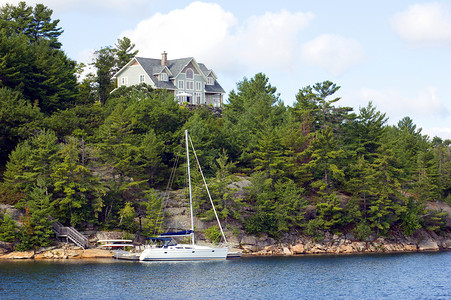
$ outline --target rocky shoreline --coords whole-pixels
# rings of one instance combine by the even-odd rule
[[[37,260],[46,259],[98,259],[113,258],[113,254],[111,251],[102,249],[81,249],[77,247],[66,246],[64,247],[52,247],[44,249],[19,252],[20,251],[14,251],[0,256],[0,260],[13,260],[17,259],[21,260],[26,259],[33,259]]]
[[[282,243],[276,244],[272,240],[250,237],[244,237],[241,241],[241,247],[245,255],[254,256],[272,256],[277,255],[294,256],[298,255],[339,254],[387,253],[419,252],[428,251],[442,251],[451,250],[451,238],[449,234],[443,236],[439,236],[432,232],[421,231],[413,237],[385,238],[380,237],[372,240],[360,241],[354,240],[352,236],[339,236],[328,233],[322,241],[316,241],[310,237],[303,237],[288,243]]]
[[[353,240],[353,236],[338,236],[330,233],[326,233],[325,238],[320,241],[316,241],[310,237],[302,236],[296,238],[292,237],[292,241],[282,243],[266,237],[243,236],[232,241],[233,251],[242,251],[243,257],[256,256],[294,256],[317,255],[336,255],[392,253],[420,252],[429,251],[442,251],[451,250],[451,236],[448,234],[439,236],[432,232],[421,231],[412,237],[384,238],[379,237],[372,240],[360,241]],[[6,253],[0,253],[0,260],[31,259],[39,260],[44,259],[98,259],[113,258],[113,252],[102,249],[83,249],[79,247],[64,244],[58,246],[22,252],[13,251]]]

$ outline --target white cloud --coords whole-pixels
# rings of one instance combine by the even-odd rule
[[[304,61],[314,65],[325,69],[334,75],[340,75],[350,68],[363,62],[365,58],[365,54],[362,46],[356,40],[336,35],[324,34],[312,40],[303,44],[301,53]]]
[[[283,10],[278,13],[267,13],[260,16],[253,16],[240,23],[232,13],[225,11],[219,4],[199,2],[194,2],[182,9],[173,10],[166,14],[158,13],[139,23],[135,29],[126,31],[122,35],[130,38],[140,51],[139,55],[158,58],[163,51],[168,52],[168,59],[181,57],[192,56],[209,66],[213,66],[216,72],[239,72],[250,67],[259,69],[271,67],[281,70],[287,70],[291,69],[296,59],[297,46],[296,37],[299,31],[305,28],[315,16],[311,13],[297,12],[293,13]]]
[[[423,128],[422,133],[427,135],[432,138],[436,136],[440,137],[443,139],[451,139],[451,128],[449,127],[440,127],[442,128],[436,127],[432,127],[434,128]]]
[[[219,44],[229,39],[229,31],[237,22],[234,16],[230,13],[226,12],[217,4],[208,4],[200,2],[194,2],[185,8],[174,10],[166,14],[158,13],[147,19],[139,23],[135,29],[124,32],[122,35],[129,37],[136,45],[139,50],[139,55],[158,58],[161,52],[166,51],[169,59],[188,56],[203,57],[215,50],[219,50]]]
[[[443,3],[428,3],[424,4],[416,4],[411,6],[406,10],[395,15],[391,19],[392,26],[396,33],[404,40],[410,44],[419,46],[420,45],[451,45],[451,15],[447,6]]]
[[[430,86],[418,91],[417,96],[411,97],[407,97],[403,95],[398,91],[394,90],[384,90],[380,91],[372,89],[364,88],[359,91],[357,97],[359,99],[363,99],[363,107],[370,101],[382,112],[386,112],[392,122],[396,122],[406,116],[432,120],[438,117],[443,118],[443,119],[451,115],[444,102],[440,100],[437,94],[437,87]]]
[[[244,59],[247,64],[257,65],[278,68],[286,68],[293,67],[297,50],[297,35],[299,31],[307,27],[309,23],[315,16],[311,13],[303,13],[301,12],[293,13],[283,10],[279,13],[267,13],[261,16],[254,16],[248,19],[242,27],[241,32],[238,36],[240,41],[237,44],[240,57]]]

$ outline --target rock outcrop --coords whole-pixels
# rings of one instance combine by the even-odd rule
[[[111,258],[114,256],[110,251],[101,249],[86,249],[86,250],[67,247],[62,248],[58,248],[44,251],[37,253],[35,251],[17,252],[13,252],[0,256],[0,259],[63,259],[88,259],[107,258]]]
[[[276,243],[268,244],[265,238],[246,237],[241,239],[241,247],[244,253],[248,255],[264,256],[283,255],[298,255],[321,254],[346,254],[369,253],[390,253],[403,252],[426,251],[451,250],[451,239],[448,237],[441,237],[425,232],[421,232],[417,238],[409,238],[387,239],[381,238],[365,241],[360,241],[348,239],[347,236],[339,236],[328,234],[324,240],[320,241],[315,241],[309,237],[301,237],[292,243]]]

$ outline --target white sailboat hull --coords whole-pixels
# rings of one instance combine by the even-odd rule
[[[139,258],[140,261],[186,261],[209,260],[226,260],[228,252],[228,248],[214,248],[206,246],[192,245],[177,245],[175,246],[171,246],[164,248],[146,248],[142,253]]]

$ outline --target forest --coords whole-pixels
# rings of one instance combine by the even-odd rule
[[[265,234],[278,240],[290,232],[305,234],[320,239],[326,231],[340,234],[352,232],[361,240],[371,235],[386,236],[396,232],[409,236],[421,229],[442,232],[446,229],[446,212],[427,209],[427,202],[440,201],[451,205],[451,141],[425,135],[408,115],[393,126],[388,124],[388,118],[371,103],[365,103],[356,111],[349,107],[342,107],[336,94],[340,86],[327,80],[299,88],[292,106],[286,106],[266,75],[260,72],[251,78],[243,78],[229,94],[220,116],[213,115],[207,107],[190,108],[177,103],[171,94],[145,85],[115,89],[111,76],[138,53],[131,40],[125,37],[96,51],[92,63],[96,71],[86,76],[81,75],[85,66],[67,57],[58,38],[63,32],[58,20],[52,20],[52,10],[40,3],[32,7],[21,1],[17,6],[5,4],[0,10],[0,204],[12,205],[23,213],[20,223],[15,222],[9,213],[0,210],[0,241],[13,242],[17,250],[34,249],[49,245],[54,237],[51,229],[53,220],[82,230],[90,226],[102,230],[121,230],[134,234],[139,229],[138,216],[142,221],[142,235],[150,235],[159,224],[162,191],[166,188],[185,130],[189,129],[221,219],[238,220],[242,225],[241,230],[254,235]],[[206,195],[196,190],[201,199],[196,205],[196,214],[207,220],[212,217],[211,209],[206,205]],[[239,197],[229,185],[244,178],[251,182],[244,197]],[[183,175],[175,179],[174,188],[183,188]],[[198,174],[193,182],[202,184]]]

